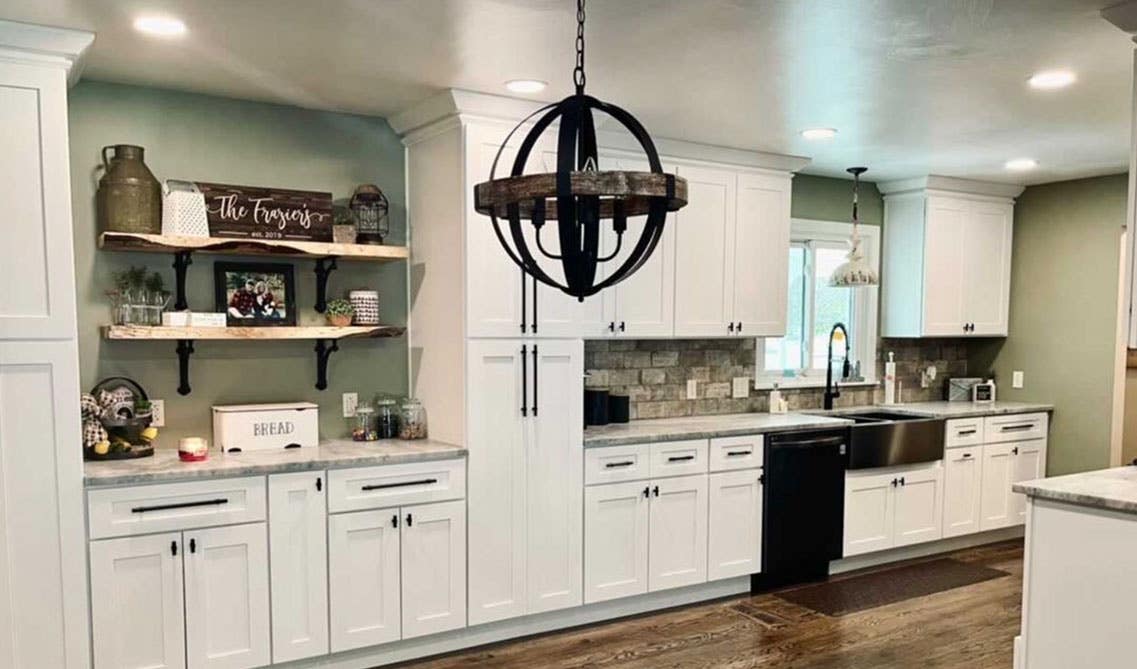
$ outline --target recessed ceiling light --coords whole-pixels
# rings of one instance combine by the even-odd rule
[[[1036,160],[1029,158],[1018,158],[1010,160],[1005,163],[1005,169],[1013,171],[1024,171],[1036,168],[1038,164]]]
[[[173,17],[163,16],[140,16],[134,20],[133,26],[136,30],[149,35],[161,37],[178,37],[184,35],[187,29],[185,23],[181,20]]]
[[[1032,88],[1044,90],[1050,90],[1063,88],[1075,82],[1076,76],[1072,71],[1066,70],[1051,70],[1039,72],[1030,77],[1029,83]]]
[[[515,93],[519,93],[528,94],[540,92],[546,88],[547,83],[540,80],[524,79],[506,81],[505,85],[508,90]]]
[[[831,139],[837,134],[837,130],[833,128],[812,128],[801,131],[800,135],[807,140],[818,140]]]

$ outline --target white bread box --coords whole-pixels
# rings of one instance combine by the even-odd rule
[[[241,452],[302,447],[313,447],[318,445],[318,405],[310,402],[212,406],[214,444],[224,452]]]

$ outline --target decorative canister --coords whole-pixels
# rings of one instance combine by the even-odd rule
[[[399,437],[399,423],[398,412],[395,399],[384,398],[376,401],[376,430],[380,439],[392,439]]]
[[[357,242],[364,244],[382,244],[384,239],[389,233],[389,225],[388,216],[389,204],[386,197],[378,186],[371,184],[364,184],[356,188],[349,203],[357,228]]]
[[[161,185],[143,161],[144,148],[137,146],[124,144],[103,147],[102,156],[105,171],[99,182],[96,198],[99,227],[102,231],[160,234],[162,226],[162,206]],[[113,156],[108,158],[107,150],[113,150]]]
[[[376,428],[374,419],[375,413],[375,409],[369,406],[361,405],[356,408],[355,425],[352,430],[352,439],[355,441],[373,441],[380,438]]]
[[[379,324],[379,297],[377,291],[371,290],[354,290],[349,292],[349,300],[354,308],[354,324],[367,326]]]
[[[428,437],[426,411],[419,400],[412,398],[407,398],[403,403],[400,409],[400,417],[399,438],[404,440],[423,439]]]

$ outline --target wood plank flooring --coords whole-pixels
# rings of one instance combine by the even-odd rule
[[[1022,541],[1011,541],[960,551],[949,557],[1007,572],[1008,576],[838,617],[828,617],[770,594],[739,597],[476,649],[425,661],[399,665],[409,669],[516,669],[592,667],[630,669],[710,668],[719,669],[865,669],[914,668],[1007,669],[1012,663],[1012,641],[1020,626],[1022,567]]]

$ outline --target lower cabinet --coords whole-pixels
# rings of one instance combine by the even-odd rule
[[[270,621],[266,527],[264,522],[162,534],[92,541],[90,547],[94,661],[97,668],[186,667],[190,669],[245,669],[270,664]]]
[[[1012,485],[1017,482],[1044,477],[1046,454],[1046,439],[1037,439],[1028,441],[987,444],[983,446],[983,460],[981,484],[981,507],[980,530],[991,530],[1025,523],[1026,497],[1012,491]]]
[[[966,446],[946,449],[944,460],[944,492],[943,537],[947,538],[969,534],[980,531],[981,486],[983,465],[983,446]]]
[[[268,482],[269,543],[272,633],[272,657],[274,664],[323,655],[329,653],[328,620],[327,522],[326,474],[322,471],[269,475]]]
[[[931,465],[877,470],[852,471],[846,474],[844,533],[844,553],[845,557],[939,539],[942,535],[942,513],[944,478],[944,470],[938,462]]]
[[[761,572],[762,518],[763,495],[761,471],[754,469],[709,474],[708,571],[708,580],[713,580]]]
[[[466,530],[465,501],[454,501],[329,515],[330,632],[332,653],[463,627],[466,621]]]
[[[705,582],[707,578],[708,487],[706,473],[652,481],[649,517],[648,590],[655,591]]]

